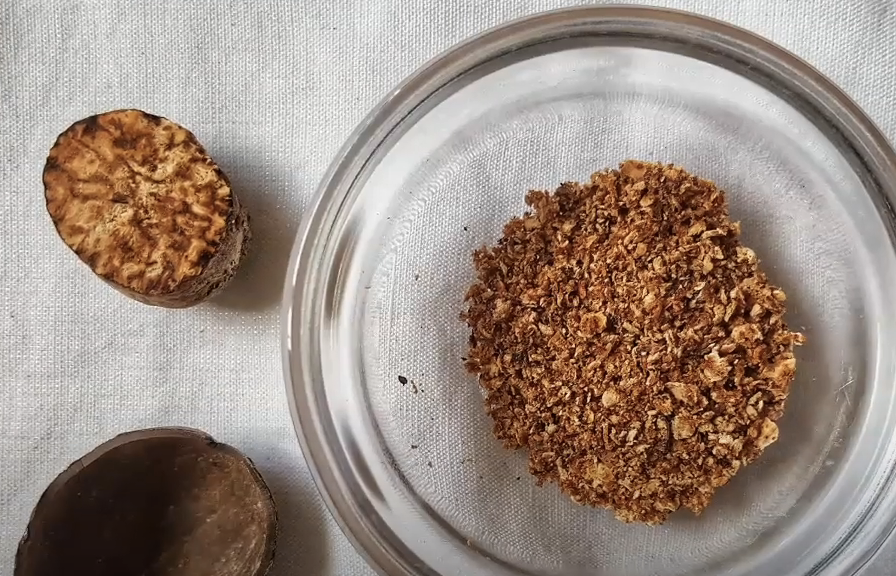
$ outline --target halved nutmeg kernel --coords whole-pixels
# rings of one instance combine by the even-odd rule
[[[101,113],[75,122],[59,136],[50,151],[43,172],[46,206],[58,233],[67,246],[100,277],[121,292],[141,302],[162,307],[179,308],[196,305],[221,290],[234,275],[246,253],[251,235],[248,214],[231,188],[229,180],[189,130],[165,118],[132,108]]]

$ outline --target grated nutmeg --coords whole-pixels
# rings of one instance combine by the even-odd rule
[[[716,491],[778,439],[778,426],[795,372],[794,346],[804,343],[804,336],[789,330],[784,320],[786,294],[767,280],[754,251],[740,244],[740,225],[730,219],[723,190],[677,166],[629,160],[615,169],[594,173],[588,183],[565,182],[554,192],[531,190],[525,200],[532,210],[508,222],[497,245],[476,250],[473,257],[477,278],[466,294],[467,309],[460,315],[471,330],[466,369],[478,376],[495,435],[507,449],[527,449],[529,470],[540,484],[552,482],[579,504],[611,509],[621,521],[659,524],[680,507],[701,514]]]

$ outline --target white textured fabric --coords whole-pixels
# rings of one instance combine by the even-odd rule
[[[160,424],[198,427],[246,452],[258,465],[278,501],[283,526],[274,573],[353,576],[372,573],[341,534],[318,498],[289,421],[280,365],[278,312],[284,267],[300,215],[327,164],[357,122],[393,86],[430,57],[471,34],[520,15],[574,3],[554,0],[456,1],[423,0],[253,1],[4,0],[0,5],[0,229],[3,254],[0,263],[0,465],[0,575],[12,574],[14,549],[40,492],[68,463],[117,433]],[[227,293],[215,302],[179,312],[150,308],[126,299],[96,279],[58,239],[44,210],[40,174],[46,153],[56,135],[76,119],[102,110],[132,106],[164,115],[191,128],[226,171],[251,213],[256,238],[251,258]],[[773,1],[678,0],[659,3],[715,16],[771,38],[813,63],[849,92],[892,139],[896,139],[896,7],[891,0],[803,0]],[[867,575],[884,576],[896,556],[894,541],[867,571]]]

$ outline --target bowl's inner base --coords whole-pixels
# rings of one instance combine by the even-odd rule
[[[348,254],[341,301],[352,308],[353,327],[339,344],[361,352],[357,367],[367,411],[379,431],[384,461],[392,460],[383,509],[408,523],[392,528],[410,542],[415,552],[454,574],[490,562],[492,573],[583,574],[626,575],[765,572],[780,542],[830,503],[833,482],[842,476],[845,457],[865,458],[854,449],[864,421],[879,337],[871,318],[880,313],[883,290],[874,268],[892,267],[885,229],[860,183],[833,146],[788,104],[735,74],[682,56],[616,48],[582,48],[520,61],[468,85],[426,113],[385,156],[363,190],[350,218],[359,240]],[[538,488],[526,471],[525,454],[506,452],[493,437],[476,381],[462,367],[469,332],[458,318],[472,274],[471,251],[496,241],[506,220],[525,211],[523,196],[529,188],[554,188],[566,180],[587,180],[591,173],[630,158],[675,163],[714,181],[727,192],[732,217],[742,222],[743,242],[756,251],[768,276],[789,294],[788,323],[809,339],[798,351],[798,372],[777,443],[721,490],[702,517],[678,511],[666,525],[653,528],[619,523],[611,512],[579,507],[552,486]],[[428,524],[436,534],[441,522],[445,541],[435,543],[419,525]],[[445,544],[467,557],[445,552]]]

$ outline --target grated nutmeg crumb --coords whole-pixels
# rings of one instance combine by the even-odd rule
[[[708,506],[714,493],[779,437],[778,425],[795,372],[794,346],[806,341],[803,335],[790,331],[783,319],[786,294],[768,282],[754,251],[739,243],[740,225],[730,219],[723,190],[677,166],[629,160],[614,170],[597,171],[587,183],[564,182],[555,192],[531,190],[525,200],[532,210],[507,223],[498,245],[477,249],[473,256],[477,278],[466,294],[467,309],[460,315],[471,330],[466,369],[478,376],[495,434],[507,449],[528,449],[529,470],[539,484],[554,482],[578,504],[612,509],[621,521],[659,524],[681,507],[699,514]]]

